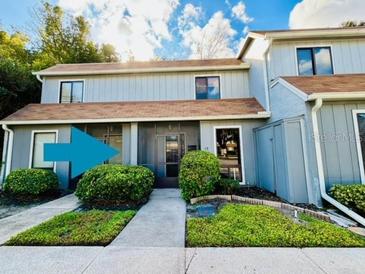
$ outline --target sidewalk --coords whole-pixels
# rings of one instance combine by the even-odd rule
[[[0,273],[109,273],[206,273],[291,273],[364,273],[365,265],[365,249],[358,249],[346,248],[342,249],[326,248],[306,248],[302,249],[292,248],[203,248],[193,249],[157,247],[153,248],[109,247],[104,248],[100,247],[0,247]]]
[[[41,223],[57,215],[73,210],[79,206],[78,199],[73,195],[75,194],[71,194],[60,198],[40,205],[21,212],[17,214],[1,219],[0,220],[0,245],[4,244],[10,237],[15,235],[25,230]]]
[[[180,189],[155,189],[150,196],[148,203],[143,206],[137,213],[136,215],[111,244],[110,246],[127,247],[179,247],[183,248],[185,245],[185,227],[186,207],[185,203],[180,196]]]

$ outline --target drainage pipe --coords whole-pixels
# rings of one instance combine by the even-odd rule
[[[5,181],[6,176],[5,175],[6,163],[7,151],[8,137],[9,133],[6,131],[4,132],[3,147],[3,151],[1,160],[0,177],[0,189],[1,189],[3,184]]]
[[[12,153],[13,149],[14,131],[9,128],[8,128],[6,124],[3,124],[2,127],[4,131],[8,133],[7,135],[8,137],[7,144],[6,161],[5,159],[4,170],[5,170],[4,175],[5,175],[4,178],[6,178],[8,174],[9,175],[11,169]]]
[[[317,164],[321,197],[328,202],[355,220],[363,226],[365,226],[365,218],[364,218],[344,205],[340,203],[327,194],[326,190],[324,174],[323,162],[321,150],[321,141],[319,131],[318,121],[317,114],[318,110],[322,107],[323,103],[322,98],[317,98],[311,112],[313,128],[314,139],[315,145],[315,149]]]

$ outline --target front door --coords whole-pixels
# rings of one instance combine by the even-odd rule
[[[180,161],[185,152],[185,134],[172,134],[170,135],[157,136],[157,143],[156,147],[157,151],[156,153],[157,157],[157,171],[156,169],[157,177],[157,187],[178,187],[178,179],[179,167]]]

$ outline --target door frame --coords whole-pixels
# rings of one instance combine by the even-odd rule
[[[214,153],[217,157],[217,142],[216,133],[217,129],[238,129],[239,131],[240,152],[241,160],[241,174],[242,180],[240,183],[241,185],[245,185],[247,184],[246,181],[244,165],[243,143],[242,132],[242,126],[240,125],[226,125],[224,126],[215,126],[213,127],[214,147]]]

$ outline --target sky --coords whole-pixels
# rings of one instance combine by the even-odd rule
[[[188,59],[201,58],[206,56],[219,58],[236,56],[248,31],[253,30],[312,28],[319,27],[337,27],[343,22],[349,20],[365,20],[365,0],[48,0],[53,4],[59,5],[70,14],[86,16],[91,26],[91,39],[98,43],[109,43],[114,45],[124,61],[132,56],[137,60],[147,60],[158,57],[165,59]],[[30,10],[40,5],[40,0],[0,0],[0,26],[8,31],[19,30],[26,30],[31,21]]]

